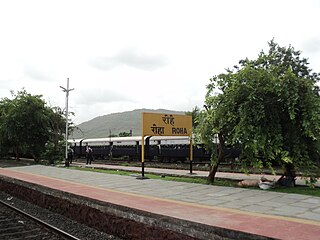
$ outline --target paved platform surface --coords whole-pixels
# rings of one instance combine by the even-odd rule
[[[96,199],[146,211],[223,228],[236,230],[260,235],[278,239],[320,239],[320,198],[316,197],[294,194],[290,194],[240,188],[223,187],[149,179],[145,180],[139,180],[134,177],[88,172],[63,168],[36,165],[32,166],[7,168],[0,168],[0,174],[62,190]],[[99,167],[96,163],[89,167]]]
[[[145,167],[145,173],[157,174],[166,175],[180,176],[197,177],[208,177],[208,171],[192,171],[192,174],[190,174],[190,170],[169,169],[165,169]],[[278,175],[252,174],[249,175],[241,173],[217,172],[216,177],[219,178],[238,180],[259,180],[263,176],[270,180],[277,180],[282,176]],[[123,170],[128,171],[137,172],[141,173],[141,167],[123,166],[115,165],[101,164],[97,164],[93,162],[90,166],[80,162],[73,162],[72,165],[77,166],[89,167],[106,169],[119,170]],[[296,182],[297,185],[306,185],[304,179],[297,177]],[[320,178],[316,185],[318,187],[320,187]]]

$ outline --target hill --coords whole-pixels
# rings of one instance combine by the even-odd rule
[[[128,132],[132,131],[132,136],[140,136],[142,129],[142,112],[162,113],[171,114],[185,114],[185,112],[180,111],[176,111],[161,109],[154,110],[150,109],[139,109],[120,113],[114,113],[102,116],[97,117],[89,121],[82,123],[77,126],[78,130],[75,130],[72,135],[69,136],[69,138],[92,138],[107,137],[111,134],[113,135],[117,135],[121,132]]]

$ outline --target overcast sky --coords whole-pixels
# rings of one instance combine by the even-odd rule
[[[196,106],[202,108],[209,79],[213,76],[224,72],[225,68],[234,66],[242,58],[256,59],[261,50],[268,48],[268,42],[273,39],[282,46],[292,45],[296,50],[302,50],[302,56],[309,59],[310,67],[316,72],[320,72],[320,1],[314,0],[209,0],[163,0],[159,1],[121,0],[89,0],[85,1],[77,0],[50,1],[42,0],[0,0],[0,98],[11,96],[10,90],[18,91],[25,88],[28,93],[43,95],[43,99],[51,106],[65,107],[65,94],[59,86],[66,86],[68,77],[70,81],[70,88],[75,88],[69,94],[69,110],[75,113],[73,121],[78,124],[106,114],[144,108],[190,111]]]

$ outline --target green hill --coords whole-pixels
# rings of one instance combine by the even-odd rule
[[[128,132],[132,131],[132,136],[140,136],[142,129],[142,112],[162,113],[171,114],[185,114],[185,112],[180,111],[176,111],[161,109],[154,110],[150,109],[139,109],[120,113],[114,113],[102,116],[97,117],[89,121],[80,124],[76,127],[80,129],[78,131],[77,129],[68,137],[76,139],[81,138],[94,138],[107,137],[111,134],[114,135],[118,135],[122,132]]]

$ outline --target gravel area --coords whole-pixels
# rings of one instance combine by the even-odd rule
[[[94,229],[78,223],[59,214],[54,213],[47,210],[39,207],[28,202],[23,201],[15,197],[11,196],[6,193],[0,191],[0,199],[10,204],[15,206],[15,207],[24,211],[60,229],[80,239],[86,240],[90,240],[94,239],[97,240],[108,239],[121,240],[121,239],[96,230]]]

